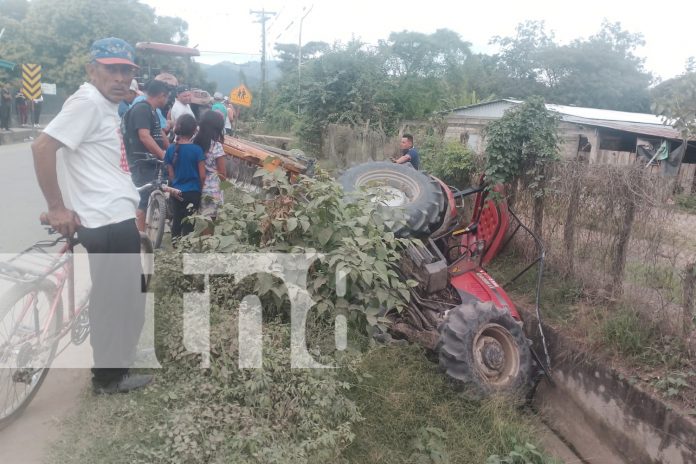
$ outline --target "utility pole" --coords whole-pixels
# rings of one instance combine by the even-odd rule
[[[302,51],[302,29],[303,21],[307,15],[312,11],[313,4],[301,18],[299,28],[298,53],[298,108],[297,113],[299,117],[300,114],[301,84],[301,73]],[[303,7],[303,12],[307,8]]]
[[[266,22],[270,17],[274,16],[277,12],[268,12],[263,9],[260,11],[250,10],[250,14],[257,15],[257,19],[255,22],[261,23],[262,29],[262,46],[261,50],[262,54],[261,59],[261,93],[260,97],[261,107],[262,111],[265,107],[266,87]]]

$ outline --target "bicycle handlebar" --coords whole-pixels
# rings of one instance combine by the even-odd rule
[[[164,164],[164,161],[156,157],[149,153],[145,153],[138,152],[133,154],[143,155],[145,156],[144,158],[136,160],[132,163],[135,165],[142,164],[151,164],[160,165]]]
[[[48,212],[42,212],[39,218],[40,224],[44,226],[48,226],[48,231],[49,235],[55,234],[57,232],[51,225],[48,216]],[[79,240],[74,237],[66,237],[64,238],[69,239],[70,245],[74,246],[78,244]],[[52,242],[51,241],[52,245],[55,245],[65,237],[61,237]]]

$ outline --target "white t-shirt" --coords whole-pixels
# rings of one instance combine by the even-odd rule
[[[189,114],[194,117],[194,113],[190,107],[190,105],[181,103],[177,98],[172,106],[171,110],[171,117],[174,124],[180,116],[184,114]]]
[[[66,181],[65,190],[72,206],[80,218],[82,225],[88,228],[95,228],[124,221],[135,217],[135,212],[139,199],[139,195],[132,181],[128,166],[120,128],[120,119],[117,113],[118,104],[110,102],[91,83],[84,83],[64,104],[59,114],[49,124],[43,131],[66,146],[60,150],[64,160]]]

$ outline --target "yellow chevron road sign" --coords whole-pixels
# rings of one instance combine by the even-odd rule
[[[27,98],[36,99],[42,95],[41,86],[41,65],[37,64],[22,64],[22,92]]]

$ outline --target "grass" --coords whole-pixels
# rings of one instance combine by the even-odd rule
[[[508,454],[517,443],[535,442],[535,427],[539,424],[508,401],[499,397],[482,403],[469,400],[454,390],[434,364],[427,359],[423,350],[416,346],[390,346],[371,351],[363,357],[358,370],[363,376],[348,393],[348,397],[355,401],[364,419],[354,427],[355,439],[343,454],[348,462],[381,464],[447,462],[454,464],[482,463],[492,454]],[[442,457],[441,461],[435,460],[436,456]]]
[[[157,353],[163,368],[156,371],[156,383],[143,391],[97,398],[86,391],[78,411],[61,426],[62,434],[53,447],[48,462],[81,464],[104,463],[302,463],[482,463],[492,454],[506,455],[527,444],[535,444],[535,419],[506,400],[493,400],[482,403],[470,401],[456,392],[418,346],[393,345],[347,355],[342,368],[321,370],[289,369],[287,327],[271,320],[264,322],[264,369],[245,370],[237,369],[235,303],[230,298],[230,289],[211,287],[211,340],[213,353],[211,369],[199,369],[197,356],[187,355],[181,346],[181,297],[169,294],[157,300]],[[529,462],[538,463],[554,462],[543,457]],[[154,288],[165,289],[159,276]]]
[[[584,343],[601,348],[608,353],[621,356],[633,364],[674,368],[684,365],[687,351],[680,338],[664,334],[654,322],[641,315],[635,308],[625,303],[600,300],[594,300],[583,292],[581,284],[547,267],[544,274],[541,296],[542,317],[585,338]],[[628,262],[626,272],[629,281],[639,284],[649,283],[652,288],[666,289],[673,302],[679,303],[681,299],[681,283],[677,274],[670,267],[656,268],[637,262]],[[503,283],[525,266],[515,253],[508,252],[495,259],[489,270],[495,279]],[[527,304],[533,303],[536,283],[536,272],[530,271],[508,289],[513,295],[513,301],[519,300]]]
[[[583,289],[580,283],[568,278],[564,278],[558,273],[546,266],[543,277],[540,296],[542,316],[554,322],[562,324],[569,324],[574,321],[578,302],[583,298]],[[504,285],[528,264],[513,252],[505,252],[499,256],[489,265],[488,270],[500,285]],[[521,276],[513,283],[506,286],[506,291],[514,293],[513,302],[520,297],[525,304],[534,304],[538,273],[536,266]]]
[[[688,368],[691,364],[685,342],[681,337],[665,334],[660,329],[655,323],[637,314],[635,310],[626,306],[619,305],[608,309],[598,320],[598,326],[595,331],[595,339],[599,341],[631,364],[648,368],[655,367],[671,370],[676,369]]]
[[[676,205],[681,211],[692,214],[696,214],[696,195],[690,194],[680,194],[675,197],[675,201]]]
[[[683,289],[682,280],[678,272],[674,267],[665,265],[651,265],[636,261],[629,261],[626,265],[625,276],[627,281],[633,283],[660,291],[661,295],[671,302],[675,304],[681,305],[683,300]]]

